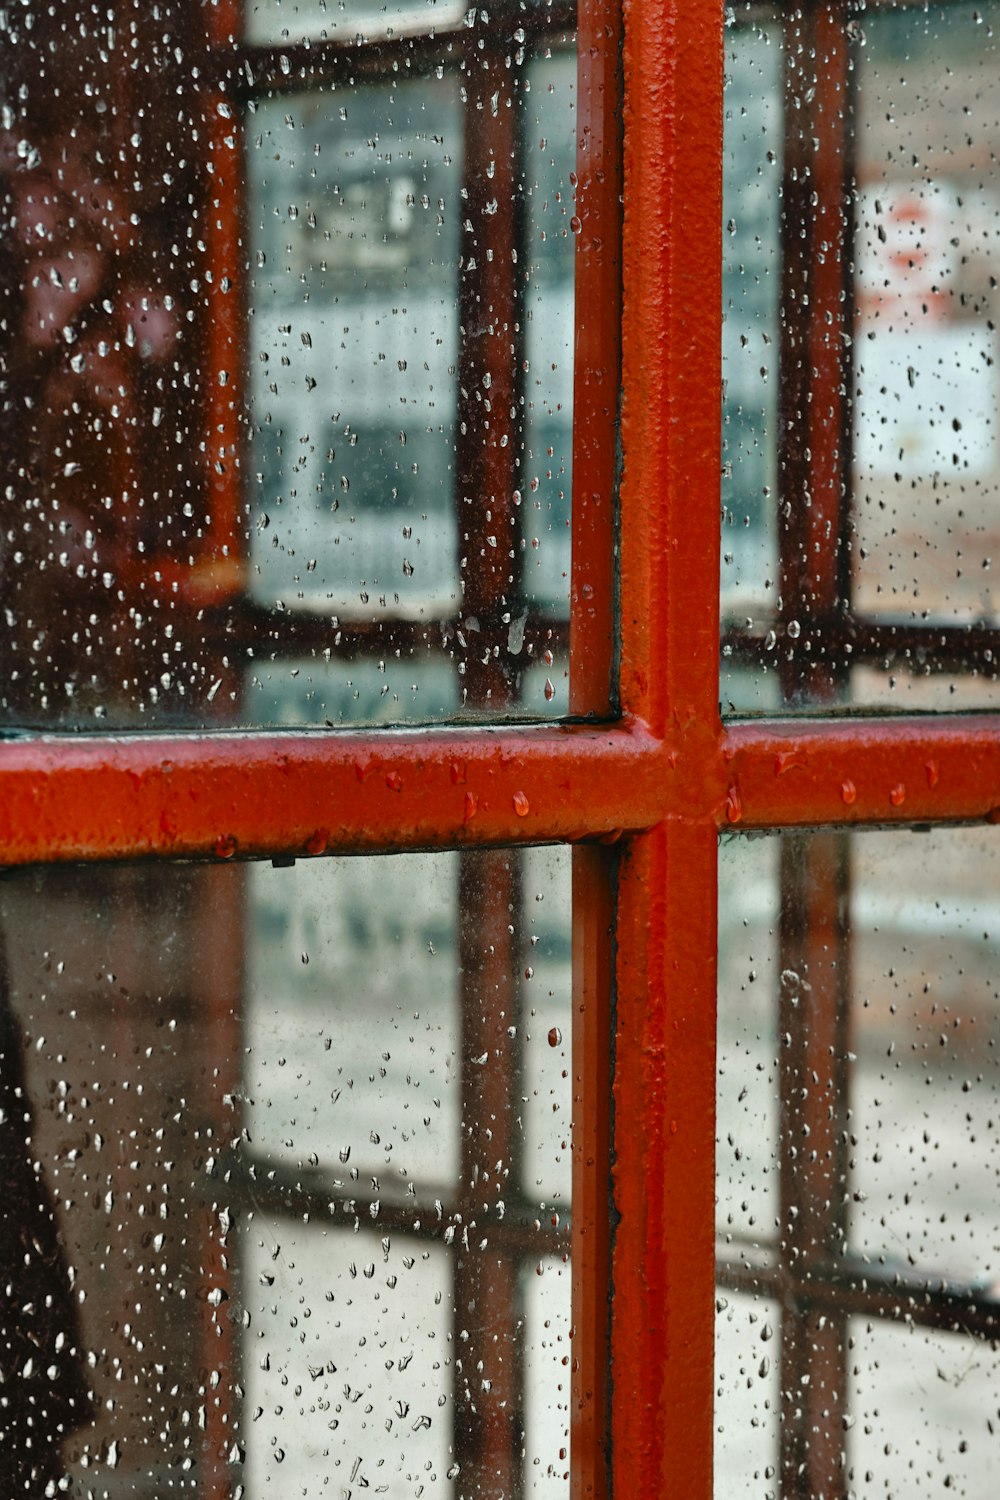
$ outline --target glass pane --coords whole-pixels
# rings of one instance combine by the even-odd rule
[[[1000,954],[1000,910],[994,897],[998,845],[993,828],[924,831],[803,833],[724,843],[720,865],[720,938],[717,1252],[720,1299],[743,1298],[719,1335],[716,1374],[721,1495],[749,1482],[762,1463],[776,1464],[783,1496],[819,1496],[841,1486],[844,1464],[860,1489],[869,1470],[900,1493],[941,1487],[948,1473],[985,1500],[999,1473],[986,1428],[996,1411],[993,1345],[1000,1316],[1000,1201],[995,1141],[1000,1095],[998,958]],[[767,1420],[772,1457],[761,1456],[765,1395],[748,1364],[758,1335],[746,1319],[770,1296],[780,1309],[768,1358],[780,1368],[780,1420]]]
[[[779,1365],[775,1357],[775,1330],[780,1324],[780,1305],[759,1295],[728,1291],[719,1293],[716,1300],[715,1367],[716,1372],[714,1474],[716,1495],[728,1497],[742,1494],[765,1495],[775,1493],[778,1453],[778,1426],[780,1418]]]
[[[303,861],[293,867],[68,868],[10,874],[0,888],[7,963],[0,1004],[8,1195],[0,1368],[5,1391],[0,1462],[4,1494],[40,1494],[67,1472],[81,1495],[169,1492],[318,1495],[367,1487],[386,1494],[568,1494],[570,1283],[570,882],[567,850]]]
[[[332,615],[360,614],[373,621],[404,615],[421,618],[454,612],[458,596],[458,553],[453,492],[459,327],[455,296],[461,215],[463,140],[458,77],[378,82],[345,90],[339,106],[326,90],[262,101],[248,123],[247,174],[256,265],[250,279],[252,396],[251,591],[263,604],[285,610],[311,603]]]
[[[828,7],[790,9],[781,20],[755,6],[737,7],[729,34],[726,136],[723,514],[723,708],[750,710],[858,705],[914,709],[993,705],[998,699],[1000,633],[990,580],[996,537],[991,517],[1000,476],[996,313],[998,172],[992,149],[1000,107],[999,6],[950,3],[837,12]]]
[[[865,1484],[872,1494],[904,1493],[918,1497],[955,1493],[976,1500],[988,1500],[995,1492],[998,1471],[994,1434],[1000,1400],[1000,1367],[992,1350],[958,1335],[855,1319],[850,1322],[850,1357],[852,1361],[852,1403],[860,1416],[848,1432],[848,1483]],[[906,1443],[900,1443],[900,1428],[906,1431]]]
[[[381,0],[250,0],[246,7],[246,40],[255,44],[298,44],[312,41],[335,40],[345,42],[386,39],[417,33],[453,29],[464,20],[467,8],[460,0],[396,0],[395,4]]]
[[[0,130],[0,209],[12,248],[0,335],[5,374],[2,597],[11,659],[0,692],[0,726],[97,728],[371,724],[475,716],[549,717],[566,711],[570,549],[576,60],[571,33],[530,44],[520,28],[501,41],[476,12],[463,13],[462,37],[418,56],[404,37],[364,53],[364,66],[319,48],[304,67],[279,50],[258,52],[217,86],[207,35],[143,11],[130,25],[136,55],[178,101],[176,119],[150,110],[125,87],[125,54],[84,18],[72,49],[63,45],[67,16],[32,5],[12,53],[10,99]],[[274,1],[249,17],[256,40],[321,30],[435,28],[434,7],[356,9]]]
[[[755,611],[772,607],[777,569],[774,519],[777,460],[776,450],[779,336],[781,152],[780,90],[782,55],[780,28],[773,23],[749,24],[728,32],[725,61],[723,292],[722,597],[726,615],[745,609],[752,619]]]

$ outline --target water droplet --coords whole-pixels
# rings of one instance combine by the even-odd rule
[[[230,834],[219,836],[214,846],[214,851],[217,857],[224,859],[229,859],[234,855],[237,845],[237,841],[235,837]]]
[[[841,790],[841,796],[844,803],[850,805],[855,802],[857,793],[855,785],[852,780],[847,779],[842,783]]]
[[[741,798],[738,788],[734,786],[728,790],[725,809],[727,821],[731,824],[739,822],[742,817],[742,805]]]
[[[478,799],[476,794],[470,791],[466,793],[465,797],[463,823],[468,823],[476,815],[478,804]]]
[[[527,797],[524,792],[520,790],[514,793],[512,800],[513,806],[516,813],[519,817],[526,817],[529,811],[529,802]]]
[[[890,790],[889,797],[890,803],[896,807],[901,806],[905,800],[906,794],[905,784],[899,783]]]
[[[561,1044],[562,1038],[561,1030],[557,1027],[552,1027],[548,1033],[548,1042],[551,1048],[557,1047]]]

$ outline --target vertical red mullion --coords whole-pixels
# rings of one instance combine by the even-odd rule
[[[580,0],[578,22],[577,250],[575,260],[575,309],[572,532],[569,709],[574,714],[608,717],[618,701],[613,674],[616,615],[614,546],[621,352],[621,14],[618,0]],[[609,851],[584,847],[573,850],[572,904],[573,922],[573,1143],[572,1234],[571,1494],[574,1500],[606,1500],[609,1479],[610,1231],[609,1173],[611,1152],[611,995],[613,980],[613,918],[612,863]]]
[[[847,1231],[849,1031],[850,1014],[848,919],[849,835],[842,830],[819,833],[790,833],[782,840],[781,887],[779,1033],[784,1040],[779,1058],[781,1115],[780,1190],[780,1254],[793,1286],[822,1280],[839,1258]],[[848,1317],[843,1311],[819,1308],[791,1289],[785,1296],[781,1313],[780,1388],[781,1492],[785,1500],[823,1495],[829,1500],[847,1494],[843,1423],[848,1381]]]
[[[503,1247],[503,1235],[486,1229],[500,1183],[506,1180],[516,1192],[520,1168],[516,1121],[519,1105],[519,1043],[510,1030],[517,1025],[519,995],[517,927],[521,901],[520,856],[516,850],[465,851],[460,857],[458,888],[462,1090],[460,1206],[465,1231],[453,1250],[453,1323],[456,1354],[454,1388],[455,1417],[452,1441],[467,1495],[516,1495],[520,1492],[523,1437],[522,1324],[518,1258]],[[483,1234],[492,1241],[486,1250],[479,1246]]]
[[[576,212],[579,223],[575,262],[575,293],[574,408],[569,707],[572,714],[606,716],[617,699],[617,684],[612,682],[615,615],[614,503],[617,464],[621,345],[621,14],[617,0],[580,0],[578,30],[578,116]]]
[[[708,1500],[712,1493],[714,1266],[716,836],[712,825],[671,821],[629,844],[622,856],[619,887],[615,1091],[615,1197],[619,1215],[614,1252],[612,1440],[614,1494]]]
[[[190,939],[198,955],[208,1037],[208,1054],[214,1062],[204,1101],[207,1120],[215,1134],[216,1153],[230,1146],[238,1130],[223,1099],[238,1097],[243,1036],[244,950],[246,886],[244,872],[228,866],[198,871],[199,906],[191,921]],[[228,1452],[240,1439],[240,1399],[232,1387],[240,1381],[241,1340],[227,1300],[221,1306],[201,1315],[197,1331],[199,1360],[209,1376],[205,1396],[205,1423],[199,1494],[202,1500],[229,1500],[235,1487]],[[219,1211],[224,1201],[206,1203],[201,1212],[201,1268],[206,1287],[215,1287],[232,1296],[233,1264],[239,1253],[235,1238],[223,1230]],[[212,1371],[219,1377],[213,1387]]]
[[[206,293],[204,357],[206,440],[206,537],[191,581],[199,594],[217,600],[236,593],[243,581],[239,538],[241,502],[239,409],[244,383],[240,223],[244,190],[241,123],[232,96],[216,86],[202,90],[208,146],[205,189]],[[214,1054],[220,1062],[216,1098],[238,1093],[244,974],[245,915],[243,878],[222,870],[203,873],[212,893],[202,906],[212,929],[212,940],[201,944]],[[240,1405],[225,1377],[234,1378],[243,1351],[232,1320],[214,1315],[200,1324],[200,1343],[205,1369],[222,1375],[218,1390],[206,1389],[205,1458],[201,1491],[206,1500],[227,1500],[234,1490],[227,1450],[239,1435]],[[204,1266],[207,1279],[225,1290],[231,1286],[236,1247],[220,1233],[215,1204],[205,1212]],[[209,47],[220,52],[242,33],[240,0],[217,0],[205,20]]]
[[[623,468],[621,514],[622,705],[662,734],[668,722],[703,725],[717,741],[719,622],[719,489],[721,385],[721,272],[722,8],[676,0],[631,0],[626,9],[625,90],[623,377]]]
[[[515,603],[520,577],[514,495],[521,422],[517,348],[521,285],[515,259],[521,166],[518,157],[519,70],[510,66],[509,48],[477,27],[467,36],[461,81],[466,91],[463,225],[460,242],[458,412],[456,439],[456,505],[462,591],[461,616],[479,622],[473,648],[466,655],[463,685],[470,704],[499,716],[512,697],[503,620]],[[502,655],[483,661],[482,654],[498,644]]]
[[[213,85],[203,92],[209,168],[205,184],[206,296],[205,323],[205,411],[207,423],[206,486],[208,524],[195,577],[197,590],[211,598],[224,599],[238,590],[243,582],[240,514],[242,497],[239,463],[241,442],[240,409],[244,388],[245,370],[241,291],[243,283],[241,233],[242,196],[245,190],[242,149],[242,124],[232,92]],[[221,54],[242,32],[241,6],[237,0],[221,0],[208,11],[208,45]]]
[[[782,191],[782,288],[778,457],[782,511],[779,539],[781,595],[786,623],[798,621],[803,635],[782,663],[782,684],[786,700],[820,702],[834,700],[847,668],[838,631],[832,631],[828,647],[812,638],[810,622],[830,628],[848,612],[851,578],[847,525],[852,485],[851,384],[853,319],[852,62],[847,0],[821,0],[818,4],[788,13],[784,20],[784,161]]]
[[[573,1075],[572,1298],[571,1500],[607,1500],[609,1472],[609,1390],[610,1324],[609,1295],[611,1212],[608,1172],[611,1149],[611,1022],[613,905],[611,851],[585,845],[573,851],[572,903],[573,911],[573,986],[572,1071]]]
[[[672,726],[684,731],[685,754],[707,763],[721,753],[718,713],[723,8],[679,0],[630,0],[625,13],[625,176],[623,343],[622,628],[621,706],[643,718],[658,736]],[[613,1486],[616,1494],[709,1500],[712,1488],[714,1337],[714,1201],[716,918],[716,833],[713,825],[680,814],[623,849],[619,877],[614,1147],[614,1187],[618,1212],[613,1255],[612,1371]],[[673,758],[664,757],[664,776],[672,775]]]

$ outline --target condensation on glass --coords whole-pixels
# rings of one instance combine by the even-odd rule
[[[860,707],[941,708],[991,705],[996,701],[1000,618],[992,590],[1000,459],[996,281],[1000,272],[1000,181],[993,150],[1000,114],[1000,6],[947,3],[888,7],[735,7],[729,14],[725,131],[722,518],[722,711]]]
[[[810,1497],[826,1493],[962,1494],[984,1500],[995,1491],[1000,1467],[995,1438],[1000,1382],[994,1347],[1000,1325],[1000,1221],[996,1133],[1000,1096],[1000,908],[994,831],[970,828],[927,831],[809,832],[725,843],[720,852],[717,1192],[716,1492]]]
[[[62,868],[8,875],[0,888],[6,956],[2,997],[5,1186],[0,1473],[5,1494],[41,1492],[67,1472],[80,1496],[143,1493],[326,1495],[568,1494],[570,1287],[571,1017],[568,853],[548,850],[316,860],[289,867]]]
[[[247,4],[244,34],[210,40],[208,11],[179,2],[95,20],[30,3],[0,20],[7,92],[0,132],[0,206],[12,255],[2,289],[4,522],[0,577],[8,642],[0,722],[13,727],[324,726],[447,719],[466,714],[547,718],[567,711],[572,416],[576,61],[573,34],[519,13],[495,22],[450,5],[349,6],[321,1]]]

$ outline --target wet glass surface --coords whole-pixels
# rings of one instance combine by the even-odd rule
[[[547,717],[565,711],[570,548],[576,62],[571,33],[540,40],[516,24],[497,32],[471,11],[455,33],[442,8],[420,5],[365,11],[290,2],[249,8],[250,54],[198,31],[180,2],[131,21],[129,46],[142,61],[134,79],[114,49],[116,28],[81,26],[72,46],[62,46],[69,17],[29,4],[0,27],[12,87],[0,127],[0,209],[11,245],[0,339],[5,375],[2,595],[10,664],[0,691],[0,726],[92,728],[422,722],[468,715]],[[343,42],[346,26],[357,55],[282,52],[304,36]],[[141,79],[154,78],[178,104],[171,119],[149,107]]]
[[[68,1471],[80,1497],[217,1493],[317,1495],[363,1488],[395,1496],[476,1494],[561,1495],[567,1493],[570,1157],[569,858],[561,850],[306,861],[292,867],[65,868],[6,876],[0,886],[7,969],[1,1008],[6,1212],[0,1465],[5,1495]]]
[[[452,0],[403,0],[399,3],[381,3],[377,0],[300,0],[249,0],[245,7],[245,39],[252,44],[296,44],[328,40],[353,42],[356,38],[379,39],[431,30],[451,30],[464,21],[467,7]]]
[[[807,833],[724,843],[720,867],[720,939],[717,1246],[720,1310],[716,1360],[718,1492],[818,1496],[845,1472],[849,1488],[884,1493],[940,1493],[942,1486],[985,1500],[996,1486],[996,1363],[992,1348],[1000,1323],[1000,1226],[995,1139],[1000,1102],[997,857],[994,831],[969,828],[923,832]]]
[[[463,132],[458,77],[453,73],[441,79],[380,82],[343,91],[344,104],[327,91],[261,101],[249,122],[246,171],[257,262],[250,275],[252,400],[251,591],[268,608],[319,607],[331,615],[358,614],[372,620],[453,613],[459,591],[454,485],[459,325],[456,297],[463,175]]]
[[[998,693],[998,618],[991,590],[998,485],[996,284],[1000,262],[1000,181],[992,148],[1000,113],[1000,8],[960,3],[843,11],[736,7],[727,39],[726,175],[723,235],[725,274],[722,578],[724,633],[720,698],[726,711],[767,711],[777,696],[785,708],[992,706]]]

